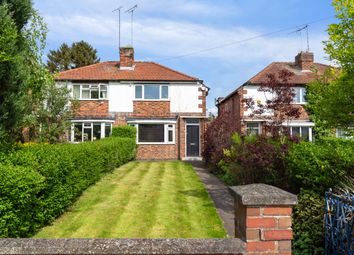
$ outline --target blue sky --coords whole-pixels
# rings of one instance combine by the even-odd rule
[[[57,49],[62,42],[70,43],[81,40],[85,40],[98,50],[98,54],[102,61],[119,59],[118,48],[118,15],[111,10],[123,5],[122,20],[122,45],[130,44],[130,15],[123,12],[134,5],[139,4],[134,16],[134,44],[136,60],[154,61],[203,80],[211,89],[207,102],[209,111],[215,111],[214,98],[221,96],[225,96],[235,89],[273,61],[292,61],[298,52],[306,49],[306,32],[293,32],[301,25],[317,21],[309,25],[310,49],[315,54],[315,62],[328,63],[323,47],[322,41],[328,38],[326,31],[328,24],[335,22],[334,11],[329,0],[224,0],[220,1],[204,0],[133,0],[34,0],[34,4],[46,21],[49,29],[47,51],[51,49]],[[284,31],[266,36],[258,36],[283,29]],[[257,38],[239,43],[237,42],[253,37]],[[212,48],[216,49],[203,51]]]

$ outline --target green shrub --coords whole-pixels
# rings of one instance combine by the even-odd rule
[[[354,141],[334,138],[328,138],[319,140],[315,143],[283,140],[260,137],[244,137],[237,135],[233,135],[230,148],[225,150],[223,159],[219,162],[216,174],[226,183],[236,185],[260,182],[270,184],[292,192],[298,194],[299,203],[294,209],[293,219],[294,237],[293,247],[295,254],[323,254],[324,229],[323,222],[324,200],[324,194],[331,188],[353,187],[354,165]]]
[[[42,144],[25,147],[9,155],[0,169],[0,237],[28,237],[60,215],[85,189],[99,180],[102,174],[110,171],[134,158],[136,149],[135,139],[127,138],[107,138],[99,141],[76,144],[60,144],[54,145]]]
[[[344,178],[345,176],[354,174],[354,141],[341,139],[332,138],[330,139],[325,139],[315,143],[304,142],[294,145],[287,156],[286,163],[290,176],[292,186],[298,191],[301,188],[310,189],[322,194],[330,188],[332,188],[337,185],[338,181]]]
[[[112,132],[112,136],[115,137],[119,137],[136,138],[136,128],[134,126],[130,126],[126,125],[125,126],[121,126],[113,127]]]
[[[295,206],[293,216],[293,229],[294,233],[293,248],[293,254],[310,255],[323,254],[324,248],[324,226],[323,222],[324,206],[324,198],[316,193],[312,191],[308,190],[302,190],[298,195],[298,204]]]
[[[288,188],[287,182],[288,183],[286,171],[284,163],[284,158],[288,152],[291,141],[285,139],[282,141],[273,138],[261,136],[241,136],[236,133],[231,137],[231,147],[224,150],[224,159],[219,162],[218,167],[220,176],[229,183],[232,178],[234,179],[233,184],[240,185],[254,183],[264,183],[280,187],[284,189]]]
[[[38,224],[33,217],[34,214],[40,213],[39,208],[40,206],[38,197],[40,193],[45,187],[45,178],[36,171],[30,168],[26,167],[6,165],[0,165],[0,238],[12,236],[21,236],[23,232],[30,233],[34,231],[38,226]]]

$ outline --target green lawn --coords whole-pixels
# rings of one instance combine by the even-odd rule
[[[77,238],[81,237],[122,238],[214,238],[227,236],[220,219],[212,202],[203,185],[190,164],[177,161],[171,162],[131,162],[117,169],[111,174],[107,175],[95,185],[86,190],[74,205],[51,225],[42,229],[35,237],[40,238]]]

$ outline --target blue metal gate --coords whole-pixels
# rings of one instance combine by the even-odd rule
[[[331,192],[326,192],[325,198],[326,202],[325,215],[325,255],[354,255],[354,237],[353,233],[354,221],[354,194],[344,193],[346,194],[338,195],[334,194],[330,191]]]

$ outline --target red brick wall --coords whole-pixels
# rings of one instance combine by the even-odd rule
[[[132,67],[134,63],[134,49],[131,47],[121,47],[120,50],[120,67]]]
[[[171,159],[178,159],[178,152],[177,147],[178,149],[177,143],[175,144],[168,144],[148,145],[142,144],[138,145],[137,155],[137,159],[140,160],[149,160],[156,159],[160,160]]]
[[[301,113],[299,118],[296,120],[302,120],[307,121],[311,120],[309,119],[309,115],[307,111],[305,110],[304,105],[293,105],[296,107],[300,108],[300,113]]]
[[[179,121],[179,138],[180,148],[179,155],[180,153],[180,158],[182,158],[186,157],[186,136],[185,119],[182,119],[182,117]]]
[[[300,52],[295,58],[295,65],[299,67],[303,70],[311,70],[312,67],[313,69],[314,59],[314,54],[311,52]]]
[[[143,101],[134,101],[133,104],[133,116],[136,117],[144,117],[148,118],[155,117],[169,117],[171,116],[170,107],[170,101],[149,101],[145,100]]]
[[[81,100],[80,99],[78,108],[75,113],[75,117],[89,117],[93,118],[96,117],[100,118],[109,117],[108,106],[108,100]]]
[[[114,126],[126,125],[127,123],[126,118],[131,116],[132,114],[132,113],[116,112],[115,111],[114,116],[115,119]]]
[[[246,219],[245,226],[246,232],[247,250],[248,254],[262,254],[267,253],[276,254],[291,255],[291,241],[293,237],[291,226],[292,222],[291,220],[292,208],[290,207],[249,207],[245,209],[246,211]]]
[[[208,93],[206,88],[202,89],[204,88],[199,88],[199,91],[200,95],[198,97],[199,100],[202,100],[202,103],[197,106],[202,109],[202,113],[205,117],[206,113],[206,101],[207,93]]]
[[[243,95],[248,92],[246,91],[241,88],[239,91],[224,101],[219,105],[219,111],[221,114],[224,113],[228,113],[230,116],[229,120],[228,118],[229,125],[235,126],[237,132],[241,132],[242,130],[241,118],[243,117],[244,107],[242,102],[243,98]]]

